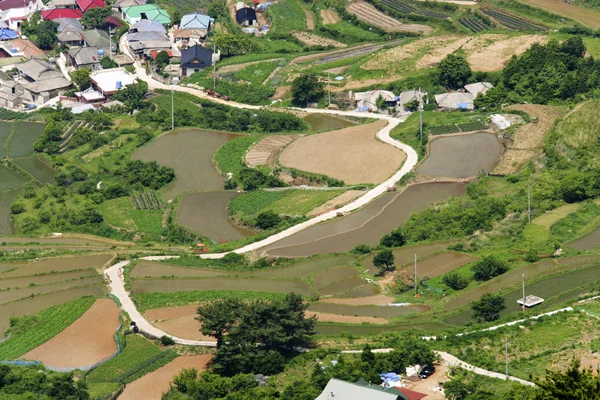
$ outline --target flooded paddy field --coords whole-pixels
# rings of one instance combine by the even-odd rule
[[[327,303],[321,303],[317,302],[310,305],[308,309],[310,311],[320,312],[333,314],[359,316],[375,317],[389,319],[402,316],[429,311],[430,307],[425,305],[414,305],[397,307],[389,306],[356,306]]]
[[[579,250],[590,250],[600,246],[600,228],[598,228],[586,235],[568,244],[567,246]]]
[[[398,332],[403,331],[416,330],[423,333],[429,333],[433,334],[447,330],[450,326],[441,322],[433,321],[429,321],[427,322],[414,322],[398,324],[379,325],[369,324],[360,324],[354,325],[330,323],[326,322],[318,322],[316,328],[317,333],[321,335],[332,336],[337,336],[344,332],[352,333],[359,336],[376,334],[380,333],[393,331]]]
[[[0,192],[0,235],[10,235],[14,233],[14,230],[11,222],[10,215],[10,207],[13,201],[21,192],[21,187],[13,190],[4,192]]]
[[[477,260],[476,258],[464,253],[448,252],[442,252],[423,259],[423,258],[417,260],[418,275],[419,275],[423,278],[434,278],[445,274]],[[403,270],[413,274],[414,269],[413,266],[406,266]]]
[[[298,233],[267,246],[264,250],[267,254],[275,256],[299,257],[334,252],[344,252],[352,250],[357,244],[377,245],[382,236],[405,223],[411,215],[441,201],[464,194],[465,190],[465,184],[454,182],[438,182],[414,185],[408,187],[402,192],[398,194],[387,193],[354,213],[342,218],[313,226]]]
[[[439,243],[422,244],[410,246],[405,246],[393,250],[394,258],[396,267],[401,267],[413,263],[415,254],[417,255],[418,259],[422,259],[430,255],[447,249],[447,247],[453,242],[437,242]],[[379,269],[373,264],[373,259],[376,254],[372,254],[361,260],[361,265],[370,270],[370,273],[375,274],[379,273]]]
[[[93,245],[98,246],[102,245],[108,247],[113,244],[108,241],[104,241],[100,239],[95,239],[71,237],[56,237],[34,238],[11,236],[0,236],[0,243],[11,243],[27,245],[28,244],[40,244],[56,246],[66,245],[71,246],[84,246]]]
[[[15,289],[0,291],[0,304],[3,304],[29,297],[33,297],[41,294],[48,293],[80,287],[96,285],[100,285],[104,283],[104,277],[97,275],[95,276],[46,284],[45,285],[28,287],[19,289]]]
[[[367,283],[362,278],[358,276],[354,276],[349,278],[343,279],[325,286],[319,288],[318,290],[321,294],[326,295],[333,295],[345,293],[349,291],[362,286]]]
[[[30,286],[36,286],[65,281],[90,277],[98,275],[96,269],[89,269],[71,272],[29,276],[18,278],[11,278],[3,279],[1,274],[2,270],[2,266],[0,264],[0,291],[8,289],[22,288]]]
[[[195,193],[184,196],[179,206],[177,213],[178,221],[183,225],[203,235],[207,236],[217,243],[224,243],[240,239],[251,236],[255,233],[251,230],[242,228],[235,225],[230,221],[227,206],[230,200],[237,196],[239,193],[231,192],[203,192],[201,193]]]
[[[335,267],[322,272],[317,273],[313,278],[313,284],[315,288],[321,288],[332,284],[345,279],[354,277],[360,274],[356,268],[348,266],[342,266],[340,267]]]
[[[310,125],[311,131],[320,132],[341,129],[352,126],[356,125],[356,123],[346,119],[331,115],[314,113],[301,118]]]
[[[223,180],[217,172],[212,163],[213,156],[219,147],[238,136],[228,133],[195,129],[186,129],[172,132],[161,136],[151,143],[141,148],[132,155],[133,160],[154,161],[161,165],[172,167],[175,171],[176,179],[162,191],[163,200],[169,200],[186,191],[198,191],[221,190],[223,186]]]
[[[113,258],[113,254],[102,254],[98,255],[69,257],[43,259],[23,266],[17,269],[0,274],[0,279],[41,274],[46,274],[54,272],[81,270],[92,268],[102,268]]]
[[[503,150],[503,146],[495,135],[481,132],[472,134],[436,138],[431,141],[429,154],[421,164],[416,168],[416,172],[423,175],[458,178],[466,178],[476,176],[480,171],[490,172],[501,154]]]
[[[54,178],[57,174],[57,172],[45,163],[36,157],[30,157],[26,158],[16,159],[13,162],[32,176],[43,185],[49,184],[54,182]]]

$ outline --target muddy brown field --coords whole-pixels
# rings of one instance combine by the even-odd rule
[[[525,35],[523,36],[517,36],[490,43],[481,42],[482,38],[472,43],[474,50],[468,57],[467,60],[473,71],[489,72],[498,71],[504,68],[513,55],[519,55],[523,53],[535,43],[544,43],[548,41],[547,37],[540,35]]]
[[[118,350],[114,336],[120,323],[120,310],[115,301],[108,299],[98,299],[83,315],[67,328],[47,342],[25,354],[21,358],[27,360],[37,360],[48,366],[56,368],[82,368],[87,367],[106,359]]]
[[[212,337],[203,335],[200,331],[201,326],[200,322],[196,320],[198,305],[187,305],[189,306],[172,307],[168,307],[157,309],[152,309],[145,312],[144,315],[154,326],[180,338],[192,340],[215,341]]]
[[[555,0],[522,0],[524,3],[547,10],[571,18],[576,21],[595,30],[600,28],[600,14],[598,12],[561,1]]]
[[[347,7],[348,12],[357,16],[357,18],[367,23],[378,27],[389,32],[409,32],[426,34],[431,32],[432,28],[426,25],[412,24],[404,24],[380,12],[373,6],[367,3],[360,1],[355,1]]]
[[[372,183],[380,183],[391,176],[402,164],[406,157],[404,153],[390,145],[379,142],[375,139],[376,133],[386,125],[386,121],[381,120],[374,123],[303,137],[292,143],[284,149],[279,158],[280,164],[300,170],[314,173],[323,174],[342,180],[347,184]]]
[[[198,355],[194,356],[185,356],[179,357],[162,367],[131,383],[127,384],[124,391],[118,398],[120,400],[160,400],[163,394],[169,390],[171,381],[184,369],[195,368],[200,373],[207,369],[207,365],[212,357],[211,355]]]
[[[348,305],[385,305],[394,302],[394,298],[389,296],[381,295],[377,295],[373,296],[364,297],[356,298],[330,298],[320,299],[319,301],[323,303],[341,304]]]
[[[324,25],[337,23],[340,20],[338,15],[336,11],[331,9],[327,9],[325,10],[321,10],[320,13],[322,20],[322,21]]]
[[[247,165],[251,167],[257,167],[261,165],[266,165],[273,170],[275,167],[275,162],[278,154],[282,148],[299,137],[301,135],[271,135],[263,138],[252,146],[250,150],[246,153],[245,160]]]
[[[339,48],[347,47],[347,45],[332,39],[327,38],[319,36],[309,32],[296,31],[291,34],[303,43],[308,46],[330,46],[334,47]]]

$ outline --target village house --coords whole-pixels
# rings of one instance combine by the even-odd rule
[[[3,80],[2,86],[0,88],[0,106],[6,108],[17,109],[22,107],[22,99],[18,96],[23,93],[23,86],[11,80]]]
[[[122,19],[126,21],[130,26],[142,20],[150,20],[159,22],[164,25],[169,24],[171,21],[170,17],[167,11],[157,5],[151,4],[147,4],[143,5],[140,5],[128,7],[122,9]]]
[[[213,62],[213,58],[217,58],[213,52],[197,44],[189,48],[182,50],[181,55],[181,75],[187,77],[192,75],[193,73],[201,71],[208,67],[212,66]]]
[[[197,13],[187,14],[182,17],[181,22],[178,29],[173,32],[174,41],[177,43],[181,43],[184,45],[188,45],[193,42],[198,43],[206,38],[209,29],[213,21],[209,16]]]
[[[126,87],[137,83],[135,76],[127,71],[123,68],[113,68],[109,69],[99,70],[92,73],[90,77],[92,84],[92,88],[100,93],[107,98]]]
[[[449,92],[451,93],[446,93],[435,95],[435,100],[439,107],[443,109],[452,110],[462,109],[465,110],[474,110],[474,102],[475,96],[470,93],[466,92]]]
[[[28,39],[17,38],[12,40],[0,41],[0,58],[17,58],[28,59],[34,57],[42,57],[46,54]]]
[[[15,65],[20,75],[18,83],[22,84],[24,90],[21,96],[23,103],[40,105],[45,103],[51,99],[60,95],[71,87],[71,82],[63,76],[64,75],[52,65],[42,60],[36,59],[32,59],[24,63]]]
[[[256,13],[254,9],[247,7],[243,7],[236,10],[236,20],[239,25],[247,27],[248,26],[258,26],[257,20]]]
[[[73,47],[68,50],[68,62],[65,64],[68,66],[72,66],[76,69],[84,68],[88,68],[92,71],[103,68],[101,66],[101,60],[106,54],[104,50],[96,47]]]
[[[471,94],[476,97],[480,95],[485,95],[489,89],[495,88],[494,87],[491,83],[487,82],[475,82],[477,83],[469,84],[464,86],[465,90]]]
[[[0,20],[6,24],[8,28],[15,30],[19,30],[22,21],[28,19],[33,14],[43,7],[43,3],[39,0],[2,0],[0,3]]]
[[[96,8],[102,8],[106,7],[104,0],[76,0],[78,6],[80,10],[84,13],[91,9]]]
[[[57,37],[59,42],[65,45],[70,46],[84,46],[84,41],[82,33],[84,29],[83,25],[76,19],[66,18],[61,18],[55,20],[59,25],[57,29]]]
[[[78,7],[76,0],[51,0],[48,4],[48,8],[65,9],[77,9]]]
[[[41,12],[42,18],[45,20],[54,20],[63,18],[80,19],[83,14],[80,9],[66,8],[54,8],[52,9],[46,9]]]
[[[119,13],[122,13],[125,8],[142,5],[144,5],[148,2],[145,0],[116,0],[111,6],[114,12],[115,11]]]
[[[370,111],[375,112],[379,111],[378,103],[380,96],[383,101],[385,106],[390,107],[394,107],[397,101],[395,96],[393,92],[379,89],[374,90],[363,92],[358,92],[354,94],[354,99],[356,107],[358,111]]]

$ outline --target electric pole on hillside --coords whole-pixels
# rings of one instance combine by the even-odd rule
[[[418,288],[417,269],[417,256],[415,252],[414,257],[414,272],[415,290],[415,297],[418,296]]]
[[[109,28],[108,32],[109,34],[109,59],[113,60],[112,59],[112,40],[113,28]]]
[[[213,91],[217,92],[216,91],[216,50],[216,46],[217,45],[213,44],[213,53],[212,57],[213,65]]]
[[[526,310],[525,301],[525,283],[524,274],[522,274],[522,308],[524,312]]]
[[[171,76],[171,84],[172,92],[171,90],[172,98],[172,132],[174,129],[174,91],[174,78],[175,77]]]
[[[330,75],[329,71],[327,76],[328,82],[328,106],[331,106],[331,100],[330,83]]]
[[[509,378],[509,366],[508,347],[508,339],[506,336],[505,341],[505,353],[506,371],[506,379],[508,382]]]
[[[531,222],[531,199],[530,184],[528,184],[528,222]]]
[[[423,124],[422,113],[423,109],[421,92],[421,88],[419,86],[419,105],[420,125],[420,140],[422,144],[423,138]]]

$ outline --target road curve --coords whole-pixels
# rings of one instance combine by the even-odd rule
[[[142,315],[137,309],[125,288],[121,272],[124,267],[130,264],[130,260],[125,260],[113,265],[104,271],[105,275],[109,282],[110,292],[118,299],[121,304],[121,309],[129,314],[131,321],[135,321],[140,330],[154,337],[159,338],[163,336],[169,336],[178,344],[194,346],[199,346],[216,347],[216,341],[199,341],[183,339],[169,334],[155,327],[147,320]],[[168,256],[159,257],[146,257],[141,259],[154,260],[173,258]]]

